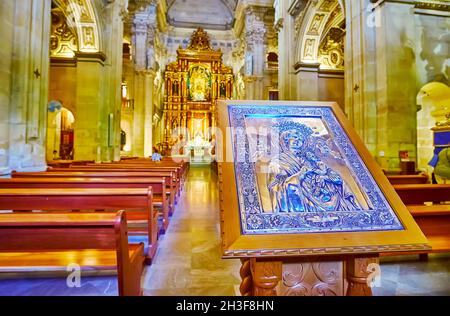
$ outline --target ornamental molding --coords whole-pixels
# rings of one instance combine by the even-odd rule
[[[413,5],[415,9],[419,9],[432,10],[450,12],[450,4],[448,0],[436,0],[422,1],[400,0],[370,0],[371,3],[375,4],[375,7],[373,9],[385,3],[398,3],[410,5]]]
[[[291,257],[300,256],[323,255],[338,255],[365,254],[388,253],[395,252],[424,251],[428,251],[432,248],[425,244],[400,244],[396,245],[371,246],[351,247],[316,248],[304,249],[289,249],[245,250],[230,250],[224,251],[223,256],[226,258],[235,258],[258,257]]]

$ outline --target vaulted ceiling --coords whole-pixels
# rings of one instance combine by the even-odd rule
[[[228,30],[232,28],[234,21],[234,14],[238,0],[167,0],[167,4],[168,10],[167,15],[168,23],[176,27],[181,27],[194,28],[201,27],[205,29],[222,30]]]

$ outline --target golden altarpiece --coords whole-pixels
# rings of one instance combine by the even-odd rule
[[[211,135],[208,131],[213,131],[217,123],[216,114],[215,116],[217,100],[231,99],[233,88],[233,75],[232,68],[224,65],[222,61],[223,52],[214,50],[211,46],[207,32],[200,28],[191,36],[191,42],[187,49],[179,48],[177,52],[177,60],[166,67],[165,75],[164,130],[164,140],[171,145],[180,139],[180,135],[188,135],[185,141],[198,143],[208,142]]]

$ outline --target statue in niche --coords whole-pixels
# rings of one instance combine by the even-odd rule
[[[178,81],[175,81],[173,84],[172,89],[173,91],[172,92],[174,96],[179,96],[179,86]]]
[[[314,136],[313,130],[304,124],[290,121],[284,121],[272,126],[272,135],[279,135],[280,155],[270,163],[267,182],[273,211],[278,212],[321,212],[344,211],[363,211],[362,207],[340,174],[331,168],[323,161],[325,157],[343,162],[339,153],[333,151],[325,139],[319,136]]]
[[[226,98],[226,87],[224,82],[221,82],[220,85],[220,97],[222,98]]]
[[[192,101],[205,101],[209,98],[210,84],[210,79],[207,71],[204,67],[198,66],[191,69],[189,80],[189,84],[190,96]]]

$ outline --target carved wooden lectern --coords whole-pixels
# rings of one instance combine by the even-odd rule
[[[241,295],[372,295],[371,286],[372,277],[379,271],[378,257],[381,252],[404,252],[428,249],[427,241],[410,214],[336,103],[296,102],[227,101],[219,104],[218,113],[221,135],[216,135],[219,165],[221,225],[223,258],[241,258]]]

